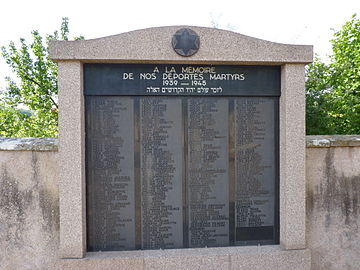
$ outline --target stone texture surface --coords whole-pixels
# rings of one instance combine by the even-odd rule
[[[151,270],[160,269],[158,270],[175,269],[183,270],[190,269],[199,270],[206,269],[210,270],[215,269],[230,269],[229,259],[229,255],[226,251],[230,249],[226,248],[224,249],[218,248],[208,248],[206,249],[193,249],[171,250],[145,251],[144,264],[144,269],[153,269]]]
[[[59,153],[60,159],[59,168],[61,168],[59,172],[60,180],[59,184],[60,198],[60,253],[62,258],[82,258],[86,249],[86,222],[85,199],[85,142],[84,133],[85,129],[84,116],[84,105],[82,87],[82,70],[80,62],[63,62],[59,64],[59,79],[58,77],[60,91],[59,92],[59,145],[60,143]]]
[[[306,173],[307,181],[307,244],[312,252],[312,269],[317,270],[338,270],[347,269],[351,270],[360,269],[360,147],[331,147],[327,148],[307,148],[307,169]]]
[[[263,246],[261,247],[240,247],[196,249],[168,250],[135,251],[131,252],[116,252],[88,253],[84,259],[62,259],[57,261],[57,269],[91,269],[95,270],[110,269],[119,269],[148,270],[152,269],[161,270],[175,269],[184,270],[233,270],[241,269],[262,270],[271,270],[275,269],[284,270],[292,269],[297,270],[301,270],[310,269],[310,250],[295,250],[287,251],[283,250],[278,246]]]
[[[92,61],[97,60],[115,62],[133,61],[146,62],[173,62],[186,61],[189,63],[210,62],[225,63],[223,62],[242,63],[311,63],[313,58],[312,46],[279,44],[251,37],[228,31],[210,28],[187,26],[170,26],[144,29],[107,37],[97,39],[80,41],[53,41],[50,46],[50,55],[53,60],[75,60],[75,59]],[[171,45],[171,39],[174,33],[183,27],[187,27],[195,31],[200,37],[200,49],[195,55],[185,58],[178,55],[173,49]]]
[[[242,254],[238,252],[237,254],[230,257],[231,263],[231,269],[238,270],[246,269],[253,270],[274,270],[272,269],[281,270],[301,270],[310,269],[311,261],[310,250],[305,249],[299,250],[282,250],[278,247],[272,247],[262,247],[254,248],[252,252]]]
[[[58,270],[106,270],[134,270],[132,269],[140,270],[144,269],[144,255],[142,251],[134,251],[128,252],[101,252],[87,253],[86,257],[82,259],[60,259],[56,261],[55,269]]]
[[[305,156],[305,107],[304,86],[305,82],[304,75],[304,65],[298,64],[287,64],[282,68],[281,81],[281,87],[282,94],[280,100],[280,243],[286,249],[300,249],[305,248]]]
[[[58,178],[58,152],[8,151],[0,151],[0,270],[16,270],[51,269],[58,255],[59,231]],[[23,148],[24,141],[20,140],[19,143]],[[25,149],[31,148],[31,144]]]

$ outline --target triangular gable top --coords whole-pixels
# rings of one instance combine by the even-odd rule
[[[52,41],[50,44],[50,57],[56,61],[65,61],[78,60],[84,62],[123,62],[148,63],[152,62],[163,63],[198,63],[263,64],[301,63],[306,64],[312,62],[313,54],[313,47],[308,45],[292,45],[276,43],[255,38],[229,31],[212,28],[189,26],[169,26],[143,29],[91,40],[69,41]],[[189,28],[197,33],[200,38],[200,47],[198,52],[189,57],[184,57],[179,55],[174,51],[171,41],[175,32],[182,28]]]

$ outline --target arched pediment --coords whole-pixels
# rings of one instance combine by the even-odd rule
[[[308,63],[312,62],[313,50],[312,46],[306,45],[292,45],[276,43],[259,39],[229,31],[212,28],[189,26],[168,26],[143,29],[95,39],[75,41],[53,41],[50,45],[50,55],[53,60],[60,61],[76,60],[94,62],[160,62],[217,63],[262,64],[301,63]],[[188,57],[184,57],[177,54],[172,47],[172,38],[176,31],[182,28],[189,28],[197,33],[200,38],[200,47],[197,53]]]

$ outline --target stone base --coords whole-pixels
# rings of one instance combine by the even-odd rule
[[[102,270],[123,269],[123,270],[162,269],[166,270],[171,269],[181,270],[184,269],[196,270],[200,269],[211,270],[237,269],[246,270],[275,270],[310,270],[311,258],[309,249],[297,250],[284,250],[279,246],[256,246],[252,247],[242,247],[210,248],[163,250],[133,251],[119,252],[95,252],[87,253],[86,257],[82,259],[61,259],[57,261],[56,269],[80,269]]]

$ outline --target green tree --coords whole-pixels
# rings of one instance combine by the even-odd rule
[[[6,62],[16,76],[16,80],[6,76],[7,87],[1,94],[0,109],[0,136],[27,137],[44,137],[57,136],[58,130],[58,113],[57,94],[58,90],[57,81],[57,65],[49,59],[48,48],[49,41],[54,40],[68,40],[69,31],[68,24],[68,18],[63,18],[60,31],[55,31],[53,34],[47,35],[45,39],[41,37],[38,31],[32,31],[32,40],[30,44],[22,37],[18,48],[13,41],[7,46],[1,47],[1,53]],[[74,39],[83,39],[82,36]]]
[[[306,93],[307,98],[306,103],[306,115],[307,125],[306,123],[307,134],[360,134],[360,22],[356,14],[352,16],[351,20],[345,23],[340,30],[334,32],[334,39],[331,40],[333,53],[328,64],[323,63],[320,59],[316,57],[314,63],[308,66],[307,70]]]
[[[307,134],[333,134],[334,132],[331,128],[331,116],[329,113],[332,109],[332,103],[328,101],[331,99],[330,86],[328,81],[329,75],[329,69],[327,65],[321,62],[321,60],[316,56],[313,63],[307,67],[306,74],[307,74],[306,87],[306,128]]]

